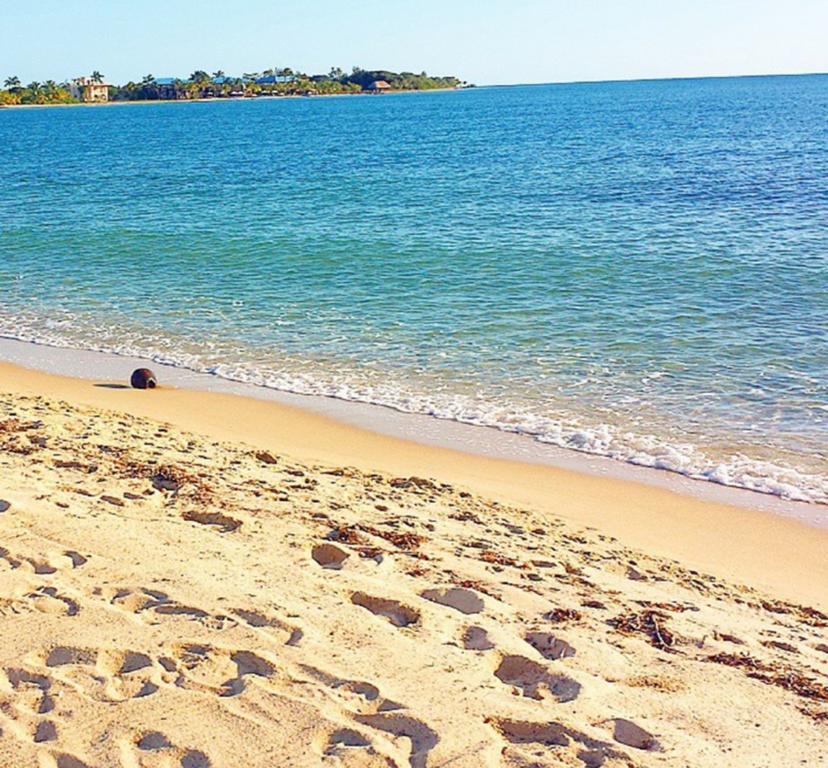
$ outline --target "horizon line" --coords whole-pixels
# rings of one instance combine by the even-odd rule
[[[531,82],[499,83],[484,83],[474,86],[480,88],[513,87],[555,85],[579,85],[648,82],[735,79],[765,78],[772,77],[803,77],[828,76],[828,70],[823,71],[774,73],[723,74],[703,75],[681,75],[658,77],[637,77],[625,78],[591,79],[559,80]]]

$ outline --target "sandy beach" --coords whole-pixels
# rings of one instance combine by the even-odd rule
[[[814,766],[828,764],[828,561],[828,533],[782,517],[703,501],[632,482],[470,455],[381,436],[299,410],[248,398],[167,388],[149,392],[0,365],[0,719],[0,765],[51,768],[274,766]]]

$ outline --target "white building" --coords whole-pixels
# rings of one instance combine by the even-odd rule
[[[109,91],[110,85],[106,83],[96,81],[89,77],[81,77],[70,81],[68,85],[71,95],[75,98],[86,103],[107,102],[109,98]]]

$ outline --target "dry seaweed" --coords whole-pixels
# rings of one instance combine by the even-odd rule
[[[544,614],[543,618],[556,623],[563,623],[573,621],[578,621],[582,618],[582,614],[578,611],[574,609],[564,608],[556,608]]]
[[[488,549],[480,552],[479,558],[484,562],[496,565],[518,567],[518,561],[513,558],[507,556],[496,552],[494,550]]]
[[[706,661],[720,664],[744,670],[748,677],[758,680],[764,683],[782,688],[802,697],[817,701],[828,702],[828,686],[793,669],[770,665],[748,654],[731,654],[723,652],[707,657]]]
[[[407,478],[393,478],[388,481],[393,488],[402,489],[422,489],[436,492],[440,490],[435,483],[426,479],[412,476]],[[380,476],[378,479],[382,479]]]
[[[413,533],[399,533],[395,531],[388,531],[375,528],[367,525],[360,524],[356,527],[362,531],[369,534],[383,539],[389,542],[397,548],[404,550],[414,550],[419,548],[426,540],[423,536]]]
[[[667,627],[668,616],[655,610],[646,610],[639,613],[625,614],[609,619],[606,623],[624,635],[631,636],[642,634],[648,638],[651,645],[661,650],[675,652],[674,646],[676,641],[674,635]]]

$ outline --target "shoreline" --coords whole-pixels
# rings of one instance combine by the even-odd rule
[[[230,102],[253,102],[263,100],[276,100],[343,97],[352,96],[372,96],[431,93],[441,93],[457,91],[473,90],[469,87],[422,89],[412,90],[393,90],[377,94],[368,92],[348,93],[270,95],[250,97],[220,97],[185,99],[152,99],[130,100],[111,100],[103,102],[54,103],[48,104],[0,104],[0,109],[24,109],[54,107],[103,107],[133,105],[145,105]]]
[[[451,449],[488,458],[510,460],[568,470],[592,476],[634,481],[706,501],[768,512],[828,530],[828,505],[792,500],[773,494],[699,478],[671,469],[659,468],[540,441],[532,435],[400,409],[387,405],[332,396],[301,393],[227,378],[176,365],[118,353],[74,348],[0,336],[0,360],[25,367],[74,378],[123,380],[124,370],[152,365],[163,382],[176,388],[238,395],[289,406],[319,414],[340,422],[383,435],[411,441],[427,446]]]
[[[572,469],[476,454],[379,433],[322,412],[233,393],[164,386],[152,392],[139,392],[118,385],[131,370],[128,358],[119,358],[124,375],[89,379],[46,373],[35,369],[6,362],[0,363],[0,390],[16,395],[39,395],[85,406],[166,422],[180,429],[230,443],[250,445],[304,460],[405,476],[416,475],[445,481],[491,498],[616,537],[627,546],[797,601],[828,608],[828,531],[772,512],[699,499],[667,488],[599,473],[587,474]]]

